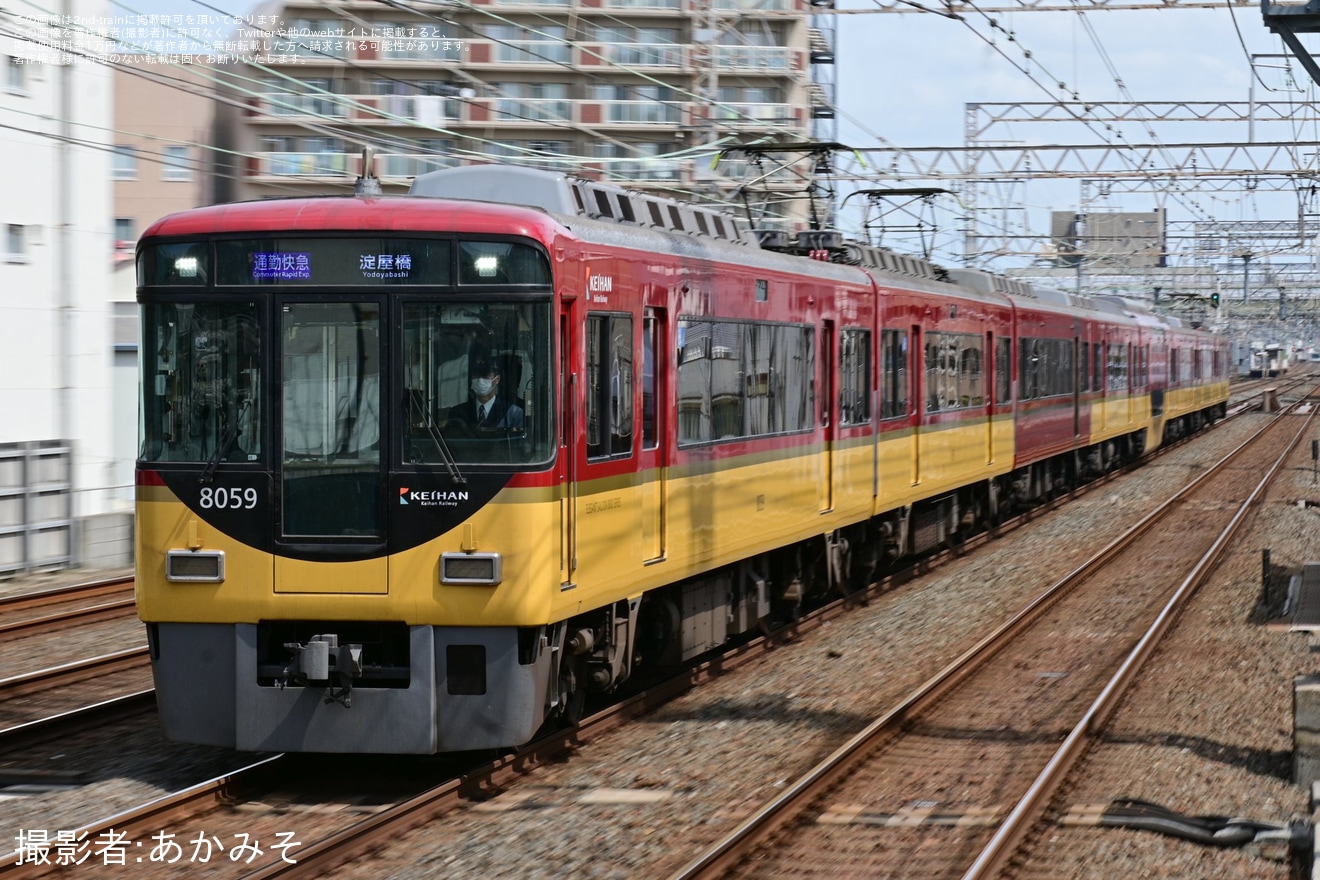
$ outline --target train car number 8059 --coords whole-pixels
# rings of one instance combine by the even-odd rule
[[[257,505],[258,493],[256,489],[251,487],[242,489],[221,487],[205,487],[200,490],[199,505],[204,509],[253,509]]]

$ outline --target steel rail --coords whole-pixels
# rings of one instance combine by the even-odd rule
[[[124,695],[48,717],[0,729],[0,753],[10,752],[36,744],[47,743],[54,737],[68,729],[85,730],[93,724],[104,724],[114,720],[156,710],[155,689],[151,688]]]
[[[62,600],[111,594],[121,592],[123,587],[134,582],[133,576],[129,575],[65,585],[44,590],[16,593],[11,595],[0,597],[0,612],[31,606],[39,606]]]
[[[159,827],[163,820],[182,811],[195,809],[198,805],[221,798],[227,789],[275,766],[286,757],[281,753],[189,787],[76,829],[71,833],[74,839],[89,838],[94,839],[111,830],[122,832],[143,828]],[[5,856],[0,856],[0,876],[19,878],[35,877],[62,870],[61,865],[20,863],[21,852],[14,851]]]
[[[107,674],[143,666],[142,662],[148,655],[148,646],[143,645],[136,647],[80,660],[6,678],[0,680],[0,701],[26,694],[83,680],[94,674]]]
[[[1320,409],[1312,404],[1300,428],[1190,573],[1184,579],[1146,632],[1029,788],[964,875],[962,880],[982,880],[996,875],[1004,869],[1006,861],[1023,841],[1058,786],[1084,753],[1086,745],[1098,733],[1134,680],[1137,673],[1169,629],[1185,603],[1216,567],[1247,516],[1251,512],[1303,437],[1310,429]],[[1298,405],[1284,412],[1292,412]]]
[[[897,734],[904,722],[935,703],[1005,647],[1019,633],[1061,600],[1072,585],[1128,547],[1182,502],[1185,497],[1217,473],[1265,433],[1267,427],[1227,454],[1082,564],[1053,584],[997,629],[904,698],[895,708],[870,724],[703,853],[670,876],[669,880],[688,880],[718,876],[740,862],[744,854],[799,814],[813,798],[850,770],[853,763]],[[1277,424],[1278,416],[1269,423]]]
[[[0,597],[0,613],[10,614],[28,609],[42,608],[60,603],[124,593],[125,586],[135,583],[133,577],[118,577],[105,580],[69,585],[52,589]],[[75,622],[86,623],[125,617],[124,610],[134,608],[135,598],[131,595],[110,601],[33,618],[0,624],[0,635],[29,634],[50,630]]]

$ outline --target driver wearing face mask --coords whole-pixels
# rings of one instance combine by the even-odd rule
[[[520,430],[524,428],[524,414],[521,407],[505,399],[500,393],[501,370],[494,361],[482,359],[475,363],[470,388],[471,394],[466,402],[453,407],[448,411],[447,418],[452,421],[459,421],[476,430]]]

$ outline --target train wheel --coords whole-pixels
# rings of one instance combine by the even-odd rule
[[[570,658],[562,664],[558,682],[558,692],[559,714],[561,719],[569,724],[577,724],[583,716],[586,702],[586,690],[583,685],[584,677],[580,661],[576,658]]]

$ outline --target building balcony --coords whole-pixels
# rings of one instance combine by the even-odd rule
[[[733,127],[754,127],[765,124],[786,125],[792,126],[801,124],[799,108],[787,103],[722,103],[713,107],[713,114],[717,124]]]
[[[518,99],[503,98],[480,102],[474,102],[473,110],[480,108],[489,108],[489,116],[485,121],[494,124],[506,123],[516,125],[525,125],[529,123],[538,123],[572,121],[574,114],[573,102],[562,99]]]
[[[461,164],[461,160],[451,157],[427,154],[404,154],[384,153],[376,156],[376,174],[382,181],[405,184],[418,175],[445,168],[456,167]]]
[[[683,101],[566,99],[550,98],[481,98],[465,99],[437,96],[379,96],[375,95],[309,96],[266,95],[252,111],[251,122],[274,134],[291,124],[327,118],[365,125],[422,126],[433,129],[450,129],[468,126],[492,126],[504,129],[544,130],[546,123],[567,123],[620,132],[703,125],[708,112],[700,103]],[[787,103],[727,103],[716,106],[711,112],[716,126],[740,130],[771,126],[796,129],[805,127],[806,109]]]
[[[254,122],[286,123],[311,117],[377,124],[392,121],[400,124],[439,127],[462,119],[463,101],[453,97],[421,95],[292,95],[280,93],[267,93],[258,96],[250,111]]]
[[[316,95],[300,95],[284,93],[264,93],[257,96],[249,106],[253,115],[270,117],[284,120],[309,116],[337,119],[348,119],[352,111],[344,102],[348,100],[348,96]]]
[[[741,14],[759,15],[768,12],[798,12],[795,0],[714,0],[716,12],[729,12]]]
[[[560,67],[571,63],[573,53],[569,44],[561,41],[543,40],[521,40],[498,42],[483,39],[470,41],[466,45],[466,64],[472,66],[498,65],[503,66]]]
[[[653,184],[658,185],[671,184],[688,180],[687,170],[693,160],[651,159],[629,159],[604,162],[600,162],[598,166],[593,164],[607,179],[639,185]]]
[[[587,12],[594,10],[670,10],[687,14],[693,12],[694,0],[487,0],[482,6],[506,10],[524,8],[544,11],[554,9]],[[716,11],[749,14],[763,12],[799,12],[800,0],[716,0]],[[325,13],[324,0],[285,0],[284,7],[286,14],[294,10],[304,10],[310,13]],[[338,0],[335,7],[357,12],[380,12],[379,0]],[[834,7],[832,0],[808,0],[804,7]]]
[[[354,178],[359,172],[361,154],[321,152],[261,152],[248,157],[248,177],[298,178],[311,182],[342,181],[351,174]]]
[[[759,71],[780,74],[786,74],[802,68],[802,53],[800,49],[780,46],[717,46],[714,51],[715,63],[718,69],[752,72]]]
[[[627,11],[631,10],[646,11],[670,11],[678,13],[686,13],[684,0],[579,0],[581,6],[587,9],[594,7],[612,11]]]
[[[617,43],[588,43],[580,45],[576,52],[576,63],[581,66],[594,66],[609,64],[648,68],[682,69],[685,65],[686,50],[682,45],[671,44]]]
[[[646,126],[655,125],[670,126],[686,124],[690,104],[643,101],[620,100],[616,101],[580,101],[579,122],[590,125],[600,125]]]

